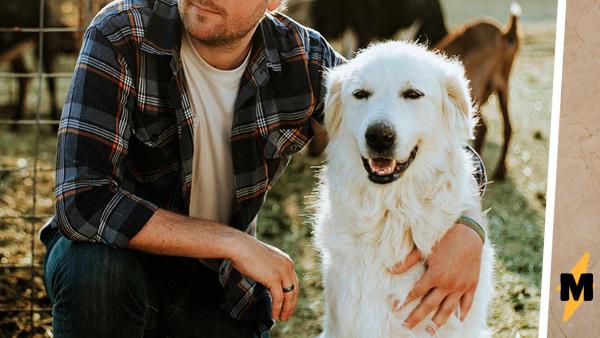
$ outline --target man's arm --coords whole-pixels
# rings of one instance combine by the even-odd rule
[[[249,236],[234,228],[214,222],[185,216],[162,209],[158,209],[140,231],[129,241],[128,247],[137,250],[159,255],[202,258],[209,258],[232,259],[234,255],[233,250],[237,243],[246,240]]]
[[[213,258],[230,259],[236,270],[262,284],[268,289],[272,296],[273,310],[272,317],[284,320],[289,319],[295,308],[299,292],[299,283],[294,268],[294,264],[290,257],[280,250],[234,228],[214,222],[180,215],[159,208],[146,224],[129,242],[129,247],[136,250],[162,255],[202,258]],[[282,288],[294,285],[294,291],[289,293],[283,293]]]

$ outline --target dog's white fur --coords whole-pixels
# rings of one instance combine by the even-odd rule
[[[401,275],[390,275],[388,268],[404,260],[415,245],[426,258],[436,243],[471,204],[480,202],[472,174],[474,164],[464,148],[465,140],[472,138],[473,108],[462,66],[458,62],[433,53],[418,45],[396,41],[374,45],[361,52],[356,58],[327,73],[327,95],[325,103],[325,126],[330,139],[327,149],[327,166],[322,172],[316,208],[315,242],[322,255],[326,308],[323,337],[339,338],[366,337],[431,337],[427,330],[433,314],[412,330],[402,324],[420,300],[412,302],[399,311],[392,311],[392,302],[403,302],[416,281],[424,272],[424,264],[420,263]],[[405,161],[415,144],[419,145],[416,158],[399,179],[389,184],[375,184],[368,179],[360,157],[369,158],[365,135],[367,127],[377,121],[386,122],[394,127],[397,137],[395,151],[396,160]],[[471,311],[462,323],[455,314],[436,332],[435,337],[489,337],[486,324],[488,302],[492,295],[493,251],[487,240],[483,251],[480,278]],[[415,100],[405,99],[401,93],[410,88],[421,90],[425,96]],[[358,100],[351,95],[356,89],[366,89],[373,94],[367,99]]]

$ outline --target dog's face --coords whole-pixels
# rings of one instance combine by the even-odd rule
[[[417,45],[400,42],[390,42],[369,47],[354,59],[328,73],[328,93],[325,105],[325,126],[332,142],[336,137],[349,137],[361,158],[369,179],[375,183],[383,184],[392,182],[401,177],[419,155],[419,149],[432,143],[444,142],[444,138],[465,139],[472,135],[471,101],[469,97],[467,84],[460,65],[428,51]]]

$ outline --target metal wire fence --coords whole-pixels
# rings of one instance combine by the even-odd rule
[[[22,116],[0,111],[0,337],[51,336],[50,304],[43,288],[42,275],[43,248],[37,238],[37,233],[42,224],[52,216],[52,188],[46,188],[40,191],[40,180],[48,187],[53,187],[52,179],[55,169],[49,160],[40,161],[41,157],[47,159],[55,157],[47,143],[55,142],[54,131],[58,122],[57,117],[44,114],[43,100],[45,96],[43,83],[49,79],[70,79],[72,72],[55,72],[47,66],[48,50],[60,51],[62,38],[49,38],[51,34],[69,34],[76,45],[70,47],[70,57],[74,62],[84,29],[100,7],[109,1],[95,0],[20,0],[8,5],[4,15],[0,15],[0,40],[4,45],[0,52],[0,66],[7,66],[28,57],[34,64],[31,70],[9,68],[0,72],[0,81],[4,86],[0,97],[9,102],[7,111],[18,109],[23,111]],[[25,90],[26,100],[21,99],[12,107],[14,82],[19,83],[19,90]],[[18,159],[12,149],[25,147],[27,154]],[[56,92],[50,91],[49,95],[64,95],[64,87]],[[17,19],[35,17],[36,24],[31,27],[31,21]],[[24,109],[27,102],[33,103],[30,110]],[[36,83],[27,91],[29,81]],[[25,46],[18,41],[25,41],[30,44]],[[40,208],[40,200],[44,200],[44,206]]]

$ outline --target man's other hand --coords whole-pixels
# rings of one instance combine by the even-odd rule
[[[483,243],[481,237],[472,229],[462,224],[456,223],[434,247],[431,254],[426,261],[427,268],[424,274],[415,284],[404,303],[407,304],[423,296],[420,303],[411,313],[405,322],[406,327],[413,328],[434,311],[433,322],[439,327],[444,324],[452,313],[460,306],[460,319],[464,320],[470,309],[479,279]],[[397,265],[390,269],[391,273],[398,274],[406,271],[422,259],[420,252],[415,248],[408,256],[402,264]],[[433,332],[438,328],[428,328]]]

